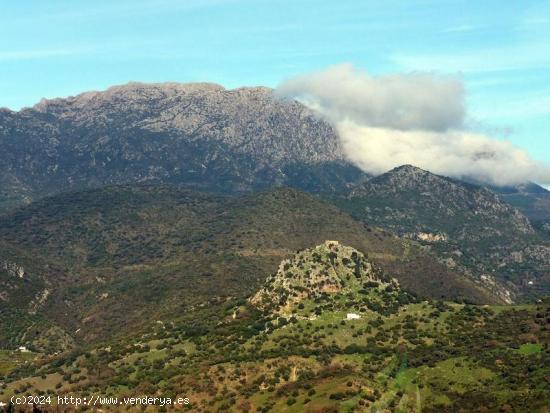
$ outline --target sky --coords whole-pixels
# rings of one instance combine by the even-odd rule
[[[535,160],[550,165],[550,1],[482,1],[408,0],[404,1],[292,0],[166,0],[22,1],[0,0],[0,106],[14,110],[33,105],[41,99],[73,95],[89,90],[98,90],[130,81],[155,82],[174,81],[178,82],[201,81],[216,82],[228,87],[263,85],[275,87],[290,78],[345,63],[376,76],[422,72],[454,76],[463,82],[468,126],[472,131],[507,140],[526,151]]]

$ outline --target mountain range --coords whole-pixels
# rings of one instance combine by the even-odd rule
[[[188,184],[203,188],[226,191],[240,191],[288,185],[307,189],[324,188],[339,188],[363,175],[360,170],[347,163],[333,127],[299,102],[276,99],[272,90],[267,88],[246,88],[227,90],[215,84],[131,84],[115,87],[103,92],[91,92],[65,99],[44,100],[33,107],[16,112],[0,110],[0,152],[4,154],[0,174],[0,208],[4,209],[59,192],[117,184],[140,183]]]
[[[346,411],[348,405],[359,411],[456,411],[461,406],[486,406],[487,411],[529,411],[529,406],[543,406],[550,374],[544,366],[548,357],[548,295],[550,291],[550,192],[532,182],[505,188],[437,175],[409,164],[372,177],[347,160],[335,127],[298,101],[279,99],[271,88],[256,87],[227,90],[216,84],[132,83],[103,91],[44,101],[17,112],[0,108],[0,351],[1,397],[9,394],[98,391],[113,395],[161,392],[176,395],[182,387],[194,390],[193,405],[199,411]]]

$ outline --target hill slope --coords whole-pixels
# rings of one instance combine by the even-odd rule
[[[550,191],[538,185],[532,183],[510,187],[491,187],[490,189],[499,195],[499,197],[517,208],[525,214],[535,226],[550,234]]]
[[[451,267],[460,266],[473,275],[488,280],[495,279],[511,283],[510,288],[526,295],[546,294],[549,290],[550,258],[550,244],[548,238],[535,231],[526,217],[486,188],[436,175],[412,166],[405,165],[371,179],[357,187],[347,196],[328,197],[337,205],[365,222],[387,228],[400,235],[416,239],[437,252],[438,256]]]
[[[163,409],[175,413],[183,408],[174,401],[187,398],[193,412],[312,412],[386,411],[429,412],[486,411],[545,412],[549,403],[550,383],[547,378],[550,373],[550,307],[547,302],[534,306],[478,306],[432,301],[419,302],[373,262],[359,250],[335,241],[327,241],[319,245],[303,250],[282,261],[277,272],[266,279],[262,288],[247,300],[230,300],[220,303],[205,302],[193,310],[134,334],[50,357],[33,354],[36,359],[30,361],[14,353],[0,356],[13,357],[5,369],[6,385],[0,391],[0,400],[8,400],[12,394],[36,394],[37,390],[83,397],[99,394],[117,398],[157,394],[170,399]],[[122,407],[105,397],[96,406],[113,411],[139,411],[144,408],[138,404]],[[148,410],[159,409],[158,402]]]
[[[401,239],[381,230],[365,226],[344,213],[312,196],[288,188],[238,197],[230,197],[194,192],[179,187],[113,187],[59,195],[36,202],[0,219],[0,260],[25,268],[25,275],[20,278],[0,268],[0,278],[5,291],[0,306],[14,315],[11,319],[3,318],[3,324],[17,318],[20,334],[2,335],[2,342],[21,346],[20,335],[36,327],[36,335],[55,324],[63,329],[64,334],[78,340],[100,339],[113,331],[124,331],[186,311],[202,301],[222,297],[242,297],[256,290],[267,273],[274,271],[281,260],[295,251],[328,239],[339,239],[370,253],[371,259],[411,290],[422,296],[492,303],[500,301],[498,291],[476,283],[442,264],[412,241]]]

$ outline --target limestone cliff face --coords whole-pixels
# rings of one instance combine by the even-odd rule
[[[256,87],[227,90],[218,85],[205,83],[180,84],[174,83],[152,84],[130,83],[123,86],[113,87],[104,92],[90,92],[66,99],[44,100],[32,109],[41,114],[52,116],[66,125],[59,125],[59,129],[81,128],[94,133],[94,138],[88,143],[95,143],[97,149],[108,147],[109,143],[117,140],[117,135],[127,130],[166,134],[178,141],[214,141],[233,149],[238,153],[254,157],[262,163],[301,161],[312,163],[339,160],[343,158],[341,149],[331,126],[317,117],[304,106],[295,101],[283,101],[275,98],[271,89],[263,87]],[[126,159],[138,159],[145,155],[131,147],[131,142],[127,142],[128,146],[122,148]],[[103,131],[104,136],[98,136],[97,131]],[[150,143],[153,150],[154,143]]]
[[[33,107],[17,112],[0,109],[0,151],[4,154],[0,172],[0,210],[57,192],[105,185],[142,182],[153,183],[188,184],[217,190],[240,191],[282,185],[313,187],[319,185],[340,187],[362,172],[345,161],[339,141],[333,127],[298,102],[278,100],[270,88],[258,87],[229,90],[214,84],[180,84],[174,83],[152,84],[131,83],[101,92],[89,92],[73,97],[42,101]]]

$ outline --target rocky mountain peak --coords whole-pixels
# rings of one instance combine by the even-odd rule
[[[479,277],[485,274],[494,274],[498,278],[514,279],[520,284],[517,267],[520,262],[529,262],[534,274],[545,273],[544,253],[534,252],[533,245],[543,246],[545,241],[540,238],[527,217],[518,210],[485,187],[437,175],[406,164],[355,187],[342,204],[355,216],[373,225],[379,225],[400,235],[412,238],[426,244],[444,258],[443,262],[450,268],[463,268],[464,272]]]
[[[448,186],[454,184],[453,180],[433,173],[415,166],[407,164],[394,168],[387,172],[372,179],[370,183],[385,185],[389,184],[393,185],[397,188],[420,187],[429,187],[435,184],[444,185]]]
[[[53,125],[42,125],[43,129],[50,130],[50,134],[57,135],[66,130],[81,135],[78,145],[83,146],[85,137],[101,139],[100,146],[112,135],[120,135],[120,131],[131,131],[132,135],[147,133],[163,133],[185,141],[200,139],[216,141],[225,146],[234,147],[246,152],[252,151],[261,152],[264,159],[274,155],[279,159],[296,157],[308,162],[343,160],[343,152],[332,126],[318,118],[313,112],[297,101],[277,99],[269,87],[243,87],[230,90],[214,83],[142,83],[132,82],[125,85],[114,86],[104,91],[87,92],[72,97],[43,100],[32,108],[24,111],[27,117],[40,113],[50,115],[49,122]],[[91,142],[95,148],[99,145],[95,142]]]
[[[37,111],[44,112],[54,111],[60,107],[66,106],[72,109],[82,109],[89,105],[97,106],[103,103],[115,100],[122,101],[141,101],[150,99],[169,98],[181,94],[194,94],[218,92],[226,91],[223,86],[213,83],[177,83],[173,82],[155,83],[130,82],[123,85],[115,85],[103,91],[90,91],[79,94],[75,96],[70,96],[65,98],[43,99],[31,108]]]
[[[30,109],[41,113],[63,114],[67,116],[71,114],[75,115],[79,112],[90,112],[109,109],[124,110],[137,110],[142,105],[149,105],[153,109],[168,110],[172,107],[182,103],[186,99],[201,99],[211,103],[221,100],[229,100],[250,99],[258,101],[275,100],[272,88],[264,87],[242,87],[234,89],[226,89],[221,85],[214,83],[199,82],[193,83],[178,83],[174,82],[154,83],[130,82],[123,85],[116,85],[102,91],[89,91],[77,95],[63,98],[43,99]],[[156,107],[161,102],[162,106]]]
[[[409,175],[407,176],[414,175],[423,175],[430,174],[430,172],[428,171],[413,165],[409,164],[405,164],[394,168],[387,172],[388,174],[392,174]]]
[[[440,215],[444,220],[455,219],[463,215],[465,222],[469,220],[468,216],[486,218],[487,222],[500,220],[507,223],[515,230],[523,234],[530,234],[534,232],[529,220],[515,208],[500,199],[499,196],[484,187],[435,174],[411,165],[404,165],[393,169],[368,181],[353,192],[350,197],[363,197],[376,198],[387,201],[383,204],[389,211],[401,210],[409,216],[414,211],[420,215],[425,215],[432,223],[433,228],[434,217]],[[404,223],[402,216],[395,218]],[[422,230],[422,224],[417,229]]]
[[[31,108],[11,113],[0,113],[0,151],[6,155],[0,168],[0,186],[9,190],[5,198],[0,192],[0,209],[53,193],[105,185],[150,182],[197,185],[216,190],[239,191],[291,184],[296,181],[317,186],[320,179],[328,179],[330,185],[345,186],[348,175],[357,176],[359,171],[346,161],[337,134],[333,127],[299,102],[278,99],[270,88],[248,87],[228,90],[219,85],[208,83],[170,83],[148,84],[134,82],[101,91],[87,92],[73,97],[45,100]],[[330,170],[322,169],[328,164]]]

